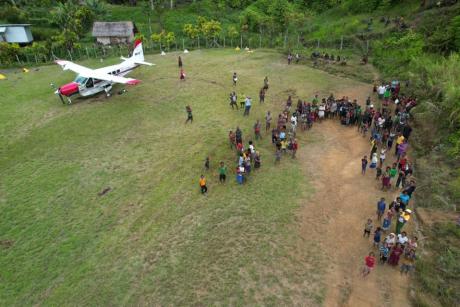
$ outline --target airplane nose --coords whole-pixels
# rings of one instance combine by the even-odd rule
[[[60,87],[58,90],[59,93],[65,96],[70,96],[79,92],[79,90],[78,83],[74,82],[71,82]]]

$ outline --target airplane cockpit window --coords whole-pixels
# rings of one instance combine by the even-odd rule
[[[89,78],[86,84],[86,88],[90,88],[94,86],[93,79],[91,78]]]
[[[77,76],[74,82],[79,83],[77,84],[83,85],[85,84],[88,78],[87,78],[81,76]]]

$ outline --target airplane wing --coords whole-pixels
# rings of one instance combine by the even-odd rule
[[[112,75],[104,73],[82,66],[69,61],[61,60],[57,60],[56,63],[61,66],[65,70],[70,70],[84,77],[113,82],[115,83],[119,83],[132,85],[139,84],[140,80]]]

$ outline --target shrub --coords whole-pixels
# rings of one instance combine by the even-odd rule
[[[12,44],[4,42],[0,42],[0,62],[7,64],[11,64],[15,62],[16,60],[16,56],[20,55],[20,48],[18,44]]]

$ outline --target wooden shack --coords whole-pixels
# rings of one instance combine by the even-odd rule
[[[134,37],[137,30],[134,23],[130,21],[125,21],[121,22],[94,22],[93,27],[92,34],[96,39],[97,43],[105,45],[111,45],[132,43],[134,41]]]

